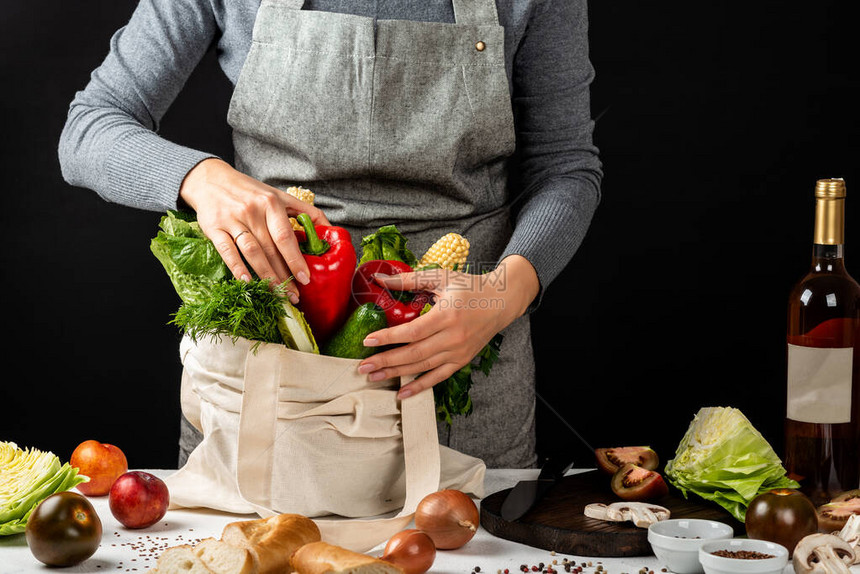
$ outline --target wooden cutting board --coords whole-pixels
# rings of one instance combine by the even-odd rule
[[[653,554],[647,539],[647,529],[634,526],[631,522],[615,523],[588,518],[583,513],[584,507],[591,503],[609,503],[621,501],[611,490],[609,477],[596,470],[565,477],[551,488],[538,503],[517,521],[509,522],[500,517],[500,508],[510,489],[494,493],[482,499],[480,506],[481,524],[487,531],[498,537],[542,549],[581,556],[608,557],[641,556]],[[733,527],[737,536],[745,533],[744,525],[719,506],[691,494],[688,501],[677,490],[670,486],[670,494],[654,503],[669,508],[672,518],[696,518],[720,521]]]

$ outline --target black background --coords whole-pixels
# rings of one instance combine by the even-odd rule
[[[602,201],[582,249],[548,292],[532,322],[538,365],[539,450],[571,449],[580,465],[588,464],[573,428],[595,447],[648,443],[669,459],[697,409],[704,406],[738,406],[780,452],[782,444],[786,297],[791,286],[807,269],[811,252],[814,183],[821,177],[845,177],[848,186],[847,261],[849,270],[860,276],[853,245],[860,245],[856,169],[858,155],[856,41],[847,11],[851,2],[650,3],[627,0],[590,3],[591,58],[598,74],[591,90],[596,136],[605,170]],[[168,468],[176,466],[179,407],[178,332],[166,323],[179,304],[173,288],[148,248],[160,215],[106,203],[93,192],[70,187],[61,179],[56,150],[69,102],[105,56],[111,34],[127,21],[136,4],[133,0],[42,1],[5,0],[0,28],[0,85],[2,89],[2,306],[4,375],[0,384],[0,439],[55,452],[65,461],[79,442],[91,438],[121,446],[134,468]],[[231,88],[209,53],[163,121],[164,137],[230,158],[230,138],[224,119]]]

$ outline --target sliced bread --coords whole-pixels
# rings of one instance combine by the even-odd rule
[[[200,541],[194,548],[194,552],[206,566],[210,570],[216,574],[256,574],[253,557],[247,549],[234,546],[213,538],[207,538]]]
[[[189,545],[181,545],[168,548],[157,559],[155,568],[152,572],[159,574],[214,574],[206,565],[196,553],[194,548]]]

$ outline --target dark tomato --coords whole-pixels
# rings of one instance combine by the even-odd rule
[[[27,522],[25,533],[26,539],[31,552],[35,558],[47,565],[63,567],[77,564],[92,556],[100,544],[102,536],[102,524],[94,508],[87,498],[74,492],[62,492],[47,497],[34,509]]]
[[[645,446],[635,446],[631,447],[600,448],[595,450],[596,461],[599,469],[605,473],[613,476],[624,464],[633,464],[648,470],[656,470],[659,465],[659,459],[657,453],[649,447]]]
[[[751,502],[746,512],[745,519],[746,532],[749,538],[760,539],[780,544],[786,547],[791,555],[798,542],[803,538],[818,531],[818,520],[815,507],[809,498],[797,490],[787,489],[777,489],[757,495]]]
[[[849,498],[845,498],[840,501],[838,497],[831,502],[820,506],[817,508],[818,523],[819,531],[823,533],[831,533],[842,529],[849,518],[854,514],[860,514],[860,497]]]
[[[611,487],[614,493],[625,501],[640,501],[655,500],[660,498],[668,493],[668,487],[660,473],[628,463],[622,466],[613,476],[611,482]]]

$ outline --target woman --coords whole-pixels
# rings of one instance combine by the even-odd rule
[[[293,275],[298,281],[296,299],[309,276],[287,218],[308,211],[316,223],[343,225],[356,242],[383,224],[395,223],[419,254],[445,232],[458,232],[471,240],[471,259],[485,272],[471,276],[425,272],[378,279],[396,289],[434,289],[438,302],[430,313],[408,324],[371,334],[366,345],[407,344],[364,360],[358,370],[372,378],[425,373],[400,391],[401,397],[432,387],[464,365],[500,330],[505,336],[500,359],[488,381],[478,373],[472,392],[474,412],[439,432],[442,443],[483,459],[489,467],[529,467],[535,465],[534,366],[527,315],[579,246],[598,202],[601,168],[593,142],[588,89],[594,73],[588,60],[586,0],[377,0],[370,2],[332,0],[141,0],[128,25],[114,34],[108,56],[73,102],[60,143],[61,166],[67,182],[92,189],[109,201],[157,211],[180,207],[195,209],[201,226],[237,278],[249,277],[240,252],[259,276],[282,281]],[[158,123],[196,65],[214,42],[222,69],[235,87],[227,119],[234,133],[235,168],[205,152],[178,146],[156,135]],[[310,188],[317,196],[314,209],[281,191],[292,184]],[[181,443],[185,452],[194,446],[193,432],[186,423]]]

